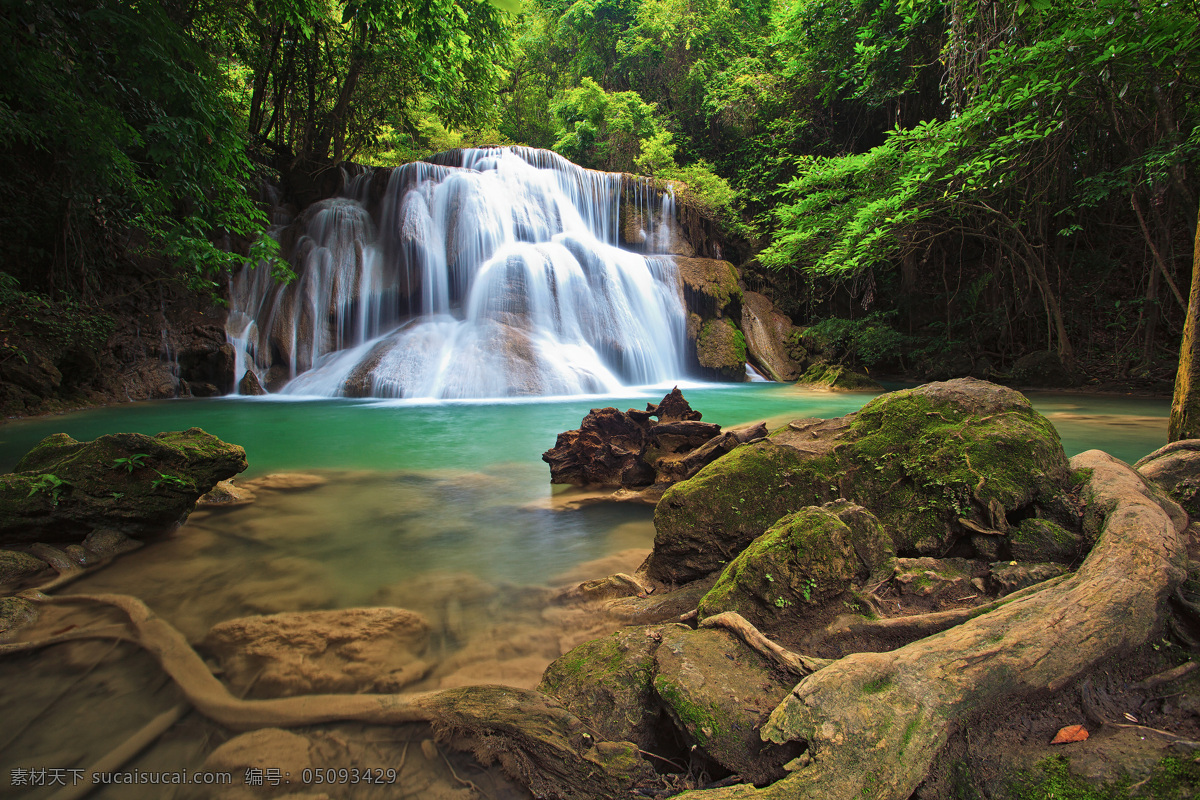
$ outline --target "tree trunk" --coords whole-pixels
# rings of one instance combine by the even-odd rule
[[[1200,353],[1196,352],[1200,344],[1200,224],[1198,224],[1194,245],[1193,264],[1186,318],[1180,349],[1179,364],[1176,376],[1173,401],[1168,430],[1168,442],[1184,439],[1200,438]]]

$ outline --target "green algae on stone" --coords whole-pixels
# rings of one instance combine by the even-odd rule
[[[732,610],[759,626],[779,618],[793,615],[836,598],[852,588],[855,582],[864,580],[893,558],[890,541],[879,522],[870,517],[872,524],[848,526],[836,512],[854,509],[869,517],[868,511],[844,502],[823,507],[807,507],[784,517],[754,541],[723,570],[716,584],[701,601],[699,608],[701,618]]]

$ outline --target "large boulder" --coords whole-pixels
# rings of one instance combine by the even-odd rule
[[[12,473],[0,477],[0,543],[8,544],[38,541],[81,541],[95,529],[111,529],[139,539],[162,533],[185,519],[200,498],[218,483],[246,469],[245,451],[197,428],[181,432],[164,432],[152,437],[135,433],[108,434],[90,442],[79,442],[65,434],[55,434],[43,440],[21,459]]]
[[[807,507],[782,518],[755,540],[726,567],[715,585],[699,603],[699,614],[705,617],[728,611],[735,611],[759,627],[835,600],[883,569],[894,559],[891,541],[879,521],[865,509],[845,501],[836,501],[821,507]]]
[[[786,513],[839,498],[847,498],[875,513],[889,532],[899,555],[942,555],[962,539],[978,535],[1005,537],[1017,521],[1036,516],[1077,527],[1079,519],[1069,519],[1072,504],[1062,499],[1072,491],[1071,473],[1056,431],[1017,391],[974,379],[959,379],[881,395],[855,414],[835,420],[796,421],[773,432],[766,440],[742,446],[666,491],[655,511],[655,548],[644,567],[652,578],[676,584],[720,569]]]
[[[788,382],[796,380],[801,375],[801,366],[793,357],[788,344],[798,330],[787,316],[777,309],[766,296],[750,291],[743,291],[741,326],[749,356],[773,381]]]
[[[328,611],[290,612],[230,620],[216,624],[209,632],[202,646],[220,662],[226,679],[237,691],[252,691],[258,698],[330,693],[393,693],[423,677],[433,665],[420,658],[427,646],[429,624],[417,613],[397,608],[354,608]]]

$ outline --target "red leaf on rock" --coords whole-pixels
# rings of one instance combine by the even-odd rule
[[[1081,725],[1073,725],[1062,728],[1056,735],[1050,744],[1062,744],[1083,741],[1089,737],[1088,731]]]

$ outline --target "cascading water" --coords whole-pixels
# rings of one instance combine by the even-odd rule
[[[243,270],[234,281],[228,334],[239,353],[238,376],[250,369],[269,388],[291,394],[426,398],[475,398],[617,392],[624,385],[659,384],[684,375],[685,313],[673,260],[618,248],[621,202],[630,204],[625,220],[640,228],[631,236],[645,252],[662,251],[672,235],[671,195],[623,176],[581,169],[552,153],[524,148],[490,148],[455,152],[392,170],[382,200],[370,201],[371,175],[349,182],[347,195],[316,204],[279,235],[299,278],[286,288],[275,283],[265,269]]]

